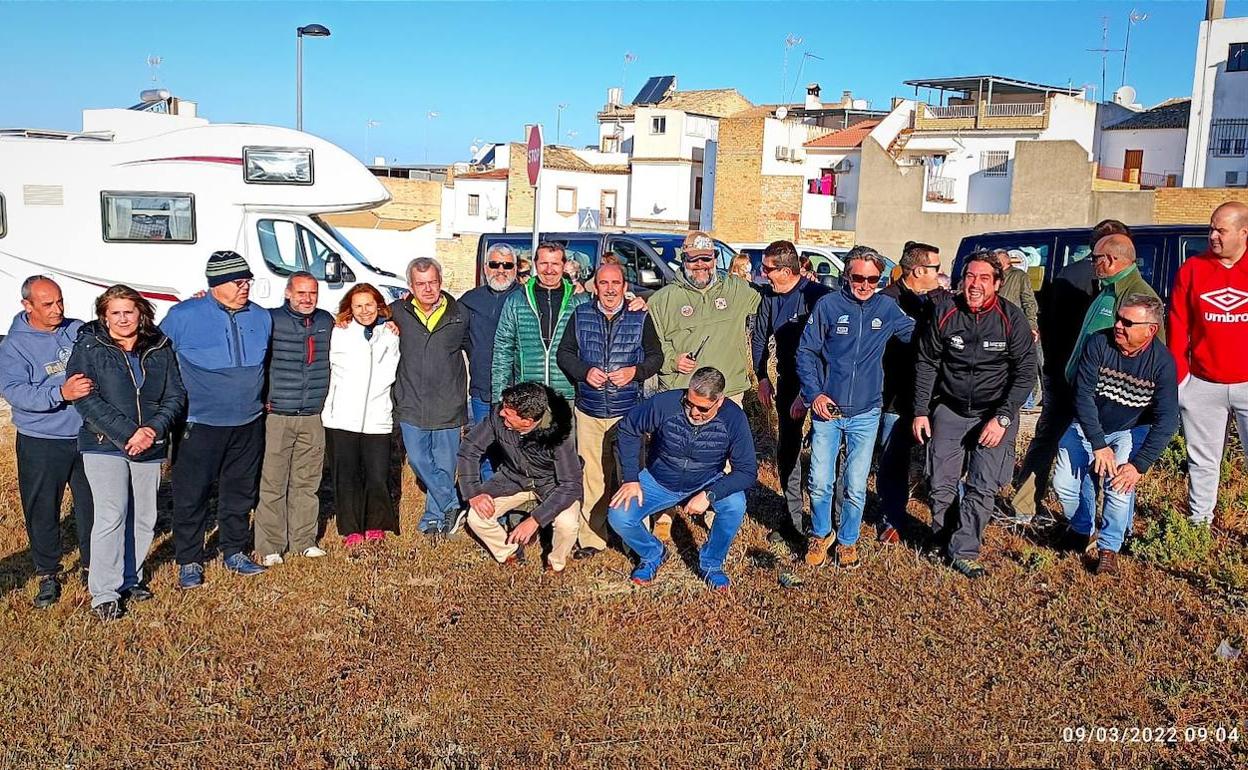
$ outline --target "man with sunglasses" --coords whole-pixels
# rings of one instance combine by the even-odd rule
[[[469,399],[471,423],[478,424],[489,414],[492,403],[492,364],[496,333],[504,302],[518,288],[517,275],[517,258],[511,246],[502,243],[492,245],[487,252],[483,273],[485,283],[463,294],[458,303],[467,315],[468,327],[467,351],[469,367]],[[492,476],[492,462],[488,453],[483,456],[481,474],[485,481]]]
[[[789,516],[768,537],[774,542],[785,540],[794,543],[802,542],[805,510],[803,477],[800,456],[803,442],[804,414],[794,419],[791,407],[800,397],[800,385],[796,362],[797,348],[805,325],[817,301],[830,292],[830,288],[803,276],[800,260],[794,244],[785,239],[769,244],[763,251],[761,270],[769,285],[762,289],[760,303],[751,338],[753,364],[758,383],[759,400],[765,409],[777,408],[777,466]],[[774,339],[777,376],[774,387],[769,374],[769,342]]]
[[[746,490],[753,486],[758,474],[753,438],[743,409],[725,397],[726,377],[713,367],[702,367],[693,372],[686,390],[663,392],[634,407],[618,425],[618,441],[623,483],[612,499],[608,515],[610,525],[639,559],[630,579],[638,585],[650,584],[669,557],[666,547],[642,524],[648,517],[680,503],[687,515],[705,515],[709,525],[709,534],[699,553],[699,575],[713,590],[727,589],[731,582],[723,570],[724,560],[746,514]],[[644,469],[641,463],[643,434],[650,437]],[[725,471],[726,460],[732,469]]]
[[[1099,332],[1089,339],[1081,355],[1075,382],[1075,407],[1077,418],[1060,441],[1053,484],[1068,522],[1067,544],[1079,553],[1087,549],[1096,521],[1096,486],[1104,486],[1103,522],[1096,541],[1098,556],[1094,563],[1097,574],[1112,574],[1116,569],[1116,560],[1133,518],[1136,486],[1140,478],[1158,458],[1178,429],[1179,411],[1175,362],[1166,345],[1154,341],[1163,320],[1164,306],[1154,294],[1131,294],[1123,298],[1111,330]]]
[[[876,486],[882,509],[882,519],[879,539],[881,543],[895,544],[900,542],[900,530],[906,520],[906,507],[909,499],[911,456],[914,442],[911,430],[918,334],[908,341],[893,338],[887,344],[884,355],[883,401],[879,440],[880,453],[877,467]],[[915,320],[918,330],[930,319],[932,305],[937,300],[948,300],[952,295],[938,283],[941,265],[938,247],[910,240],[905,246],[899,264],[902,274],[899,280],[892,282],[880,292],[896,301],[903,313]]]
[[[811,483],[812,530],[804,561],[811,566],[822,566],[835,540],[837,565],[847,569],[858,567],[857,543],[865,505],[867,477],[881,418],[883,383],[883,360],[886,344],[893,339],[909,342],[916,322],[902,311],[895,300],[876,291],[886,261],[870,247],[856,245],[846,256],[841,288],[818,301],[802,334],[796,356],[801,388],[800,400],[791,405],[791,417],[801,419],[808,408],[812,410]],[[845,448],[844,493],[836,533],[833,537],[833,501],[836,489],[838,457],[843,444]]]
[[[188,407],[187,423],[176,449],[172,472],[174,496],[173,536],[181,589],[193,589],[203,584],[209,496],[212,483],[218,482],[217,516],[220,548],[226,569],[240,575],[255,575],[265,570],[248,556],[252,538],[248,513],[256,506],[265,432],[261,397],[265,382],[266,364],[273,323],[269,311],[248,300],[254,276],[243,256],[229,250],[212,253],[206,267],[208,294],[175,304],[159,326],[173,343],[187,395]]]
[[[976,251],[966,258],[960,294],[935,302],[931,321],[920,333],[916,366],[913,431],[915,440],[921,444],[931,440],[929,451],[931,525],[930,546],[946,545],[949,566],[970,579],[982,577],[986,571],[978,560],[985,528],[993,511],[996,493],[1009,477],[1008,463],[1018,427],[1017,414],[1033,387],[1037,364],[1033,336],[1022,310],[996,296],[1002,280],[1001,267],[988,251]],[[957,521],[948,521],[948,513],[959,496],[959,486],[966,477]]]

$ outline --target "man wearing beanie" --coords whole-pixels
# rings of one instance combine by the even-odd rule
[[[174,494],[173,533],[180,588],[193,589],[203,584],[209,491],[213,482],[218,482],[217,520],[219,529],[219,546],[227,569],[239,575],[253,575],[265,571],[249,557],[251,534],[248,514],[255,505],[264,441],[261,397],[265,379],[265,364],[272,328],[270,312],[249,301],[250,288],[254,277],[243,257],[232,251],[217,251],[210,256],[206,270],[209,293],[173,306],[160,326],[173,343],[188,397],[187,423],[175,455],[172,474]]]

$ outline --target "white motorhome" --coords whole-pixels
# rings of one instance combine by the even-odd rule
[[[92,300],[111,284],[126,283],[153,301],[160,316],[173,303],[205,289],[204,266],[211,252],[228,248],[244,255],[256,277],[251,299],[264,306],[278,306],[283,300],[284,280],[293,270],[310,270],[321,282],[319,305],[334,310],[345,289],[357,281],[370,281],[392,299],[404,292],[403,279],[373,265],[320,215],[370,209],[389,201],[389,193],[364,165],[339,147],[309,134],[274,126],[210,123],[202,118],[129,109],[84,110],[82,133],[0,128],[0,311],[20,311],[20,284],[28,275],[45,274],[56,279],[64,291],[67,316],[92,317]]]

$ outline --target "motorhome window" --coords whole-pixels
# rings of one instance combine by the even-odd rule
[[[7,224],[5,204],[5,199],[2,193],[0,195],[0,238],[3,238],[7,232]]]
[[[101,193],[103,237],[106,242],[177,243],[195,243],[194,197],[191,193],[123,192],[106,192]]]
[[[257,222],[257,232],[263,258],[265,262],[275,274],[286,276],[303,268],[299,255],[300,248],[295,224],[289,221],[264,219]]]
[[[250,184],[288,184],[309,185],[313,183],[313,164],[312,149],[306,148],[255,147],[243,147],[245,181]]]

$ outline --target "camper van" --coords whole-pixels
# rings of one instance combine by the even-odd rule
[[[335,309],[344,291],[357,281],[369,281],[393,299],[405,292],[403,279],[374,266],[343,235],[325,222],[321,215],[375,208],[389,200],[388,192],[363,164],[335,145],[306,133],[274,126],[211,123],[192,115],[150,111],[150,104],[128,109],[84,110],[81,133],[0,128],[0,310],[20,311],[20,284],[28,275],[43,274],[56,279],[63,289],[67,316],[91,317],[94,298],[113,283],[127,283],[153,302],[160,318],[170,305],[205,289],[204,266],[211,252],[227,249],[243,254],[256,278],[250,297],[265,307],[282,303],[285,278],[297,270],[308,270],[321,282],[319,304]]]

